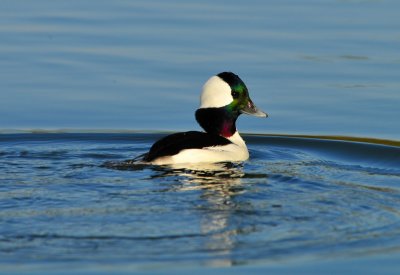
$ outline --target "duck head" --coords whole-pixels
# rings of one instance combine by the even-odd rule
[[[231,72],[222,72],[217,75],[212,77],[204,84],[200,99],[200,107],[196,112],[196,119],[200,125],[206,132],[220,135],[228,138],[236,132],[236,121],[240,114],[246,114],[259,117],[267,117],[266,113],[258,109],[250,98],[248,90],[243,81],[235,74]]]

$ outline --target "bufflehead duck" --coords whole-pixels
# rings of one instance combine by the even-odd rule
[[[200,106],[195,115],[197,121],[206,132],[192,131],[172,134],[161,139],[154,143],[147,154],[144,155],[142,160],[146,163],[161,165],[189,163],[211,163],[229,161],[243,161],[248,159],[249,155],[247,147],[244,141],[239,134],[236,128],[236,121],[241,113],[261,117],[267,117],[267,114],[257,109],[249,96],[248,89],[242,80],[235,74],[231,72],[223,72],[213,76],[204,84],[200,99]]]

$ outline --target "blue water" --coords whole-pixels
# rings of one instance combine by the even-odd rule
[[[345,136],[400,140],[400,34],[400,2],[395,0],[259,1],[100,1],[23,1],[1,0],[0,5],[0,272],[55,272],[66,268],[89,272],[126,271],[205,272],[218,273],[227,271],[216,267],[236,266],[229,272],[301,272],[309,274],[313,267],[343,273],[394,272],[400,268],[399,147],[378,144],[290,137],[285,134]],[[248,162],[174,168],[131,165],[125,161],[145,152],[166,131],[199,130],[194,117],[203,83],[211,76],[222,71],[234,71],[244,80],[256,105],[269,114],[268,120],[243,116],[237,121],[240,132],[263,134],[245,136],[252,156]]]
[[[237,73],[247,85],[255,103],[271,115],[267,121],[241,117],[239,127],[242,131],[264,133],[289,133],[342,135],[400,139],[398,118],[400,114],[400,52],[399,19],[400,2],[395,0],[377,1],[350,0],[308,1],[210,1],[195,2],[181,1],[52,1],[48,0],[28,1],[2,0],[0,6],[0,128],[5,129],[90,129],[185,130],[197,128],[193,113],[198,106],[201,87],[209,77],[219,72],[229,70]]]
[[[326,261],[397,255],[400,251],[400,149],[396,147],[353,142],[274,136],[246,136],[252,159],[243,163],[225,163],[212,165],[165,167],[126,164],[127,160],[147,151],[153,142],[163,135],[157,134],[5,134],[0,136],[0,209],[0,264],[7,270],[59,270],[67,264],[77,268],[87,268],[98,273],[106,268],[116,271],[139,270],[171,270],[190,267],[196,271],[201,267],[255,266],[261,264],[268,268],[278,263],[289,267],[298,262],[319,264]],[[390,262],[394,267],[398,267],[398,257]]]

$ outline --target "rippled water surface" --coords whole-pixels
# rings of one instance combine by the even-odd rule
[[[161,134],[12,134],[0,136],[0,222],[0,263],[15,267],[22,263],[37,266],[69,263],[76,267],[82,265],[105,266],[118,266],[117,270],[129,267],[142,268],[174,266],[224,266],[282,262],[288,264],[299,259],[318,262],[322,260],[361,256],[390,254],[400,250],[400,149],[396,147],[355,142],[272,136],[246,136],[252,158],[244,163],[231,163],[186,167],[166,167],[125,165],[125,161],[145,152]]]

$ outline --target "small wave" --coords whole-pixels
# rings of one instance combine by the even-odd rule
[[[69,154],[69,150],[57,150],[45,151],[33,151],[23,150],[19,152],[19,157],[23,159],[47,159],[58,160],[66,158]]]
[[[104,160],[105,159],[120,159],[124,157],[123,155],[107,153],[83,153],[78,155],[80,156],[78,157],[85,158],[100,159]]]
[[[17,240],[24,240],[33,241],[39,239],[49,240],[54,239],[79,240],[116,240],[139,241],[146,241],[169,240],[191,238],[206,237],[208,234],[190,234],[174,235],[140,236],[130,236],[108,235],[70,235],[48,234],[29,234],[25,235],[16,235],[0,236],[0,242],[11,242]]]

